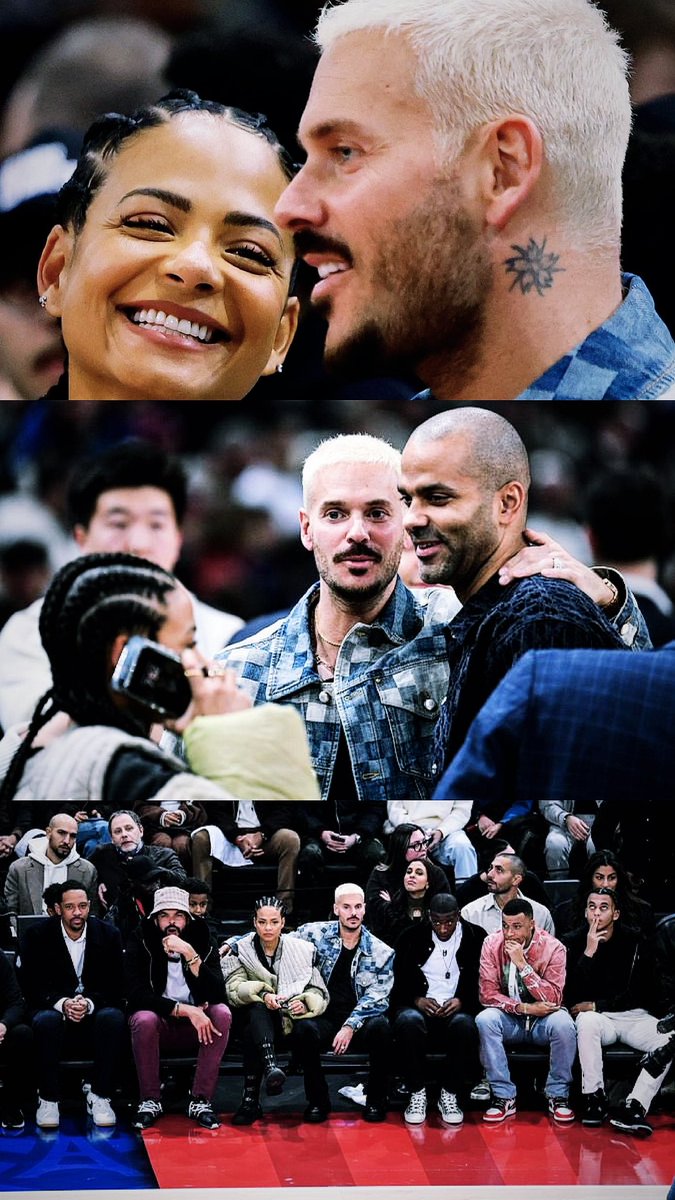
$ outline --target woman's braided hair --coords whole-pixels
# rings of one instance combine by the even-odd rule
[[[254,905],[254,918],[260,909],[266,907],[270,907],[279,911],[281,916],[285,918],[287,911],[284,901],[275,896],[262,896],[255,900]]]
[[[108,113],[96,119],[85,133],[82,149],[73,175],[62,187],[57,197],[55,218],[58,223],[79,235],[84,227],[89,206],[105,181],[109,164],[128,140],[144,130],[167,123],[173,117],[182,113],[205,113],[221,117],[238,127],[264,138],[274,151],[283,174],[289,182],[299,168],[272,130],[263,114],[252,114],[238,108],[203,99],[194,91],[187,89],[174,89],[155,103],[140,108],[130,115]],[[67,355],[64,372],[44,398],[49,401],[68,400],[69,390]],[[289,292],[294,292],[297,260],[290,277]]]
[[[251,114],[237,108],[201,98],[196,92],[186,89],[175,89],[155,103],[140,108],[130,115],[108,113],[95,120],[86,133],[77,166],[72,176],[62,187],[57,200],[56,221],[65,227],[71,227],[77,236],[84,226],[89,205],[105,180],[109,161],[117,155],[126,141],[144,130],[167,123],[173,117],[182,113],[205,113],[221,117],[241,128],[264,138],[275,152],[283,174],[290,182],[296,170],[295,164],[268,124],[263,114]]]
[[[117,727],[139,736],[147,735],[147,728],[139,718],[115,705],[108,689],[110,648],[118,633],[138,634],[155,639],[167,616],[166,599],[178,584],[175,577],[159,566],[141,558],[123,553],[86,554],[65,565],[53,578],[42,605],[39,626],[42,643],[49,659],[52,673],[52,687],[40,699],[35,709],[25,738],[14,756],[0,789],[0,807],[14,795],[35,737],[42,726],[59,711],[65,712],[80,725],[102,724]]]

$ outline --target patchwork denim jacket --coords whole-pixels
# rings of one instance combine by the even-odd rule
[[[360,941],[352,963],[351,976],[358,1003],[344,1024],[356,1030],[360,1029],[367,1018],[386,1014],[393,981],[394,950],[375,936],[367,929],[362,927]],[[338,921],[325,922],[311,922],[300,926],[296,932],[288,937],[297,937],[310,942],[316,947],[318,968],[330,992],[330,978],[342,948]]]
[[[327,798],[337,755],[341,726],[345,733],[360,801],[429,799],[438,775],[438,765],[433,762],[434,729],[449,682],[445,628],[461,606],[450,588],[411,593],[400,580],[383,611],[372,625],[356,623],[340,647],[333,682],[322,681],[317,672],[310,635],[312,609],[318,598],[319,583],[313,585],[288,616],[266,630],[221,651],[217,660],[235,670],[255,704],[273,702],[294,704],[306,722],[313,765],[319,779],[323,800]]]
[[[626,274],[621,278],[626,293],[622,304],[601,326],[591,332],[586,339],[563,356],[516,398],[522,400],[609,400],[675,398],[675,345],[668,329],[656,312],[651,294],[639,276]],[[427,391],[414,398],[431,399],[433,394]]]

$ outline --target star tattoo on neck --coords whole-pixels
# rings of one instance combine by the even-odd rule
[[[531,236],[526,246],[512,244],[511,248],[515,251],[514,255],[504,260],[507,275],[512,274],[514,277],[509,292],[519,285],[522,294],[529,294],[534,288],[541,297],[545,290],[553,286],[554,274],[564,272],[565,269],[557,265],[560,256],[551,252],[546,252],[546,236],[540,244]]]

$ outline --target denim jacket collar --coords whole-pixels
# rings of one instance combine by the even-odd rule
[[[319,586],[317,582],[309,589],[290,613],[286,625],[286,636],[272,652],[269,674],[268,699],[274,700],[293,694],[315,681],[317,677],[311,634],[312,611],[318,599]],[[400,646],[412,641],[423,625],[423,614],[412,595],[399,578],[391,596],[377,619],[370,624],[356,625],[349,636],[360,634],[370,639],[377,638],[379,643]]]
[[[636,275],[626,274],[621,277],[626,297],[618,308],[600,327],[591,332],[585,340],[563,356],[516,398],[520,400],[597,400],[652,399],[660,397],[675,385],[675,345],[668,329],[655,311],[653,300],[644,282]],[[433,394],[427,390],[414,399],[434,399]]]

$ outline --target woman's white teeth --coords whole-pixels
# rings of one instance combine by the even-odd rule
[[[209,327],[184,319],[180,319],[171,314],[168,315],[161,310],[151,309],[136,310],[132,316],[133,322],[138,324],[162,326],[167,330],[196,338],[204,343],[212,340],[213,332]]]

